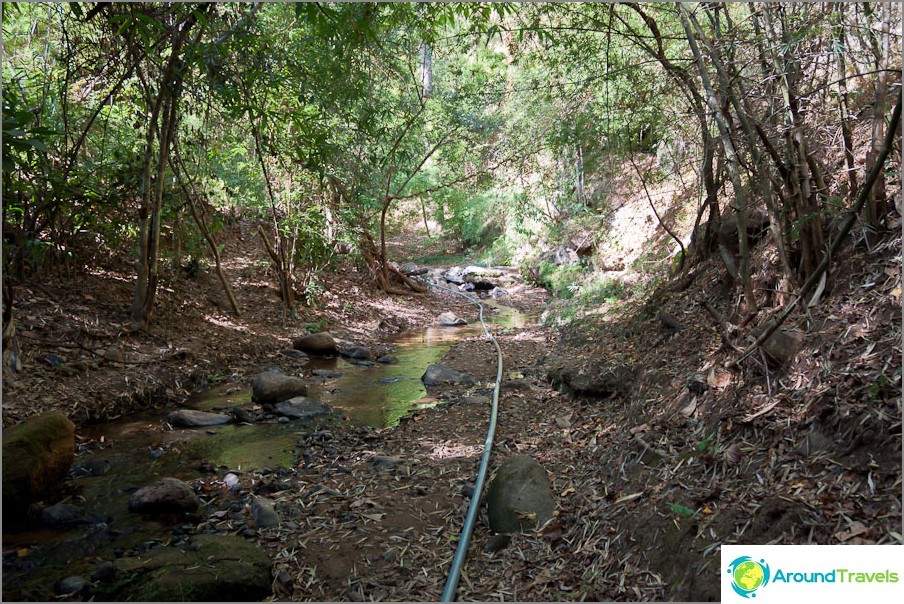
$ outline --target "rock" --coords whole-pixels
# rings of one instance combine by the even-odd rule
[[[320,369],[316,369],[311,371],[311,375],[316,377],[327,378],[335,378],[342,377],[343,374],[340,372],[332,370]]]
[[[231,410],[232,416],[236,422],[241,423],[246,423],[251,424],[255,423],[256,419],[252,412],[249,411],[240,407],[236,407]]]
[[[429,365],[421,379],[426,386],[431,386],[443,383],[454,383],[472,385],[477,383],[476,378],[471,374],[438,364]]]
[[[459,285],[464,283],[464,278],[463,269],[460,267],[451,267],[447,272],[443,274],[443,278],[447,281]]]
[[[303,397],[295,397],[274,406],[278,413],[292,419],[303,419],[328,414],[332,411],[329,407],[313,399],[301,396]]]
[[[376,361],[377,363],[386,364],[398,364],[398,359],[391,355],[385,355],[377,358]]]
[[[270,499],[262,497],[254,497],[252,504],[252,517],[257,526],[263,528],[277,526],[280,522],[280,518],[275,509],[275,502]]]
[[[108,582],[115,578],[116,574],[116,566],[110,561],[103,561],[100,565],[91,575],[91,580],[95,582]]]
[[[495,299],[509,295],[508,291],[499,287],[494,287],[490,292],[490,296]]]
[[[502,550],[510,544],[511,536],[507,534],[498,534],[489,537],[484,547],[484,551],[487,553],[495,553]]]
[[[74,424],[65,416],[56,412],[47,412],[27,419],[15,426],[2,430],[2,499],[5,519],[24,514],[30,504],[59,491],[60,483],[67,477],[75,456]]]
[[[361,360],[369,360],[372,356],[370,350],[362,347],[350,347],[340,351],[340,355],[346,358]]]
[[[351,359],[347,362],[354,365],[364,367],[370,367],[374,364],[372,361],[366,360]]]
[[[305,396],[308,388],[302,378],[275,373],[269,371],[258,374],[252,381],[252,400],[260,404],[275,404],[297,396]]]
[[[540,262],[544,262],[558,266],[568,266],[577,264],[579,260],[577,252],[564,246],[561,246],[548,252],[540,257]]]
[[[140,488],[129,497],[129,510],[136,513],[149,514],[158,514],[192,512],[198,509],[201,502],[191,487],[183,481],[173,478],[163,478],[151,485]]]
[[[553,518],[556,504],[551,491],[549,481],[545,469],[529,455],[516,455],[507,459],[499,469],[490,484],[487,495],[488,517],[490,526],[496,533],[509,533],[536,530]]]
[[[377,379],[378,383],[385,384],[390,384],[398,382],[403,380],[404,378],[397,376],[387,376]]]
[[[170,413],[167,417],[168,422],[176,426],[187,427],[200,427],[221,425],[229,423],[232,419],[231,415],[207,412],[191,409],[180,409]]]
[[[404,459],[395,457],[380,455],[374,455],[370,460],[371,464],[378,470],[391,470],[397,467],[409,463]]]
[[[303,363],[309,361],[310,357],[306,354],[300,350],[292,349],[284,349],[280,350],[280,354],[286,357]]]
[[[338,351],[338,347],[335,340],[331,334],[327,332],[318,332],[320,333],[306,334],[295,339],[293,343],[293,349],[300,350],[311,354],[322,355],[335,355]]]
[[[158,547],[140,556],[120,558],[115,562],[118,581],[99,586],[99,601],[191,602],[248,601],[261,601],[272,595],[272,562],[264,551],[241,537],[205,534],[195,535],[187,545]]]
[[[113,362],[122,362],[124,357],[122,350],[116,346],[111,346],[104,351],[103,359]]]
[[[79,576],[71,576],[60,580],[54,585],[54,591],[56,595],[62,597],[85,596],[89,594],[91,590],[91,585],[89,581]]]
[[[66,503],[59,503],[52,506],[46,507],[41,511],[41,519],[43,523],[58,530],[67,530],[80,525],[89,524],[90,520],[83,509],[75,505]]]
[[[780,328],[768,338],[763,345],[763,349],[766,353],[767,357],[776,367],[780,367],[793,360],[805,338],[805,333],[797,330],[785,330]]]
[[[436,317],[436,323],[442,326],[457,326],[466,325],[467,321],[451,312],[445,312]]]
[[[425,267],[418,267],[416,264],[409,262],[403,264],[399,267],[399,271],[408,276],[413,276],[425,274],[427,273],[429,269]]]
[[[634,381],[634,369],[629,365],[611,365],[599,360],[591,360],[579,366],[563,367],[554,367],[549,369],[547,377],[552,385],[557,388],[562,387],[576,394],[602,398],[617,396],[624,396],[629,393]]]
[[[468,292],[472,292],[477,290],[477,286],[473,283],[467,282],[469,283],[464,283],[462,284],[458,287],[459,291]]]

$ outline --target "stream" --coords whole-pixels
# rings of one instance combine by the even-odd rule
[[[398,364],[357,366],[341,358],[313,358],[304,365],[305,370],[321,369],[340,373],[338,377],[310,377],[307,395],[333,408],[331,416],[310,421],[268,422],[187,429],[168,429],[164,411],[148,412],[84,428],[77,435],[76,457],[64,502],[78,505],[93,519],[91,523],[69,530],[54,529],[38,524],[13,532],[5,523],[3,529],[4,562],[3,581],[4,599],[44,600],[50,597],[53,581],[81,572],[89,561],[114,557],[129,549],[163,539],[173,527],[164,520],[153,520],[128,512],[128,497],[136,489],[163,477],[196,480],[202,467],[215,468],[220,474],[259,471],[277,476],[298,461],[296,444],[301,436],[343,420],[376,428],[394,426],[410,411],[434,406],[441,402],[428,397],[421,378],[429,364],[439,363],[454,342],[483,334],[483,328],[478,321],[460,327],[431,327],[403,332],[390,340]],[[251,389],[249,384],[224,383],[191,397],[184,406],[205,411],[222,410],[251,404]],[[487,322],[507,328],[522,328],[536,319],[515,309],[483,300]]]

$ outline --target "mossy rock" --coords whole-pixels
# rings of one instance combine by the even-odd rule
[[[59,490],[60,484],[67,476],[75,456],[74,425],[66,416],[57,412],[47,412],[27,419],[19,424],[3,430],[2,440],[3,446],[2,498],[5,518],[24,516],[29,505]]]
[[[263,550],[239,537],[220,535],[195,535],[187,546],[175,547],[158,547],[140,556],[124,558],[116,561],[116,582],[104,587],[98,598],[110,601],[184,601],[188,602],[211,601],[260,601],[272,595],[272,562]]]
[[[497,533],[514,533],[535,530],[541,527],[554,516],[556,505],[545,469],[529,455],[516,455],[507,459],[498,470],[488,489],[487,498],[488,516],[490,527]]]

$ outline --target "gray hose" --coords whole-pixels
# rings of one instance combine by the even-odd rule
[[[478,300],[462,292],[425,281],[428,285],[460,295],[464,297],[479,307],[479,319],[486,334],[495,346],[497,354],[497,374],[492,399],[490,420],[483,452],[473,492],[465,521],[441,599],[442,602],[454,601],[456,591],[478,513],[482,491],[486,479],[497,421],[498,409],[498,401],[502,376],[503,361],[501,349],[496,339],[489,331],[483,316],[484,307]]]

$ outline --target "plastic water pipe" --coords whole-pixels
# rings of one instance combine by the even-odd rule
[[[460,295],[478,306],[479,310],[479,319],[487,336],[494,344],[497,354],[497,374],[492,397],[490,420],[483,452],[475,484],[474,490],[453,560],[441,598],[441,602],[449,602],[454,600],[463,565],[466,558],[470,540],[477,517],[483,488],[487,475],[497,421],[498,405],[502,375],[503,362],[501,349],[496,339],[490,332],[484,319],[484,307],[477,299],[462,292],[424,281],[427,285]]]

